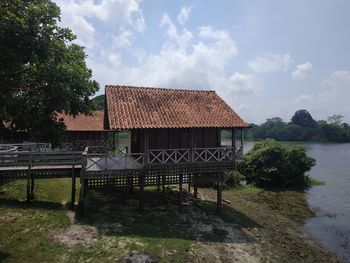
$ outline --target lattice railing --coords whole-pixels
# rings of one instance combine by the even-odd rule
[[[243,145],[239,145],[241,146],[236,146],[235,149],[235,156],[237,160],[242,160],[243,158]]]
[[[84,155],[85,158],[83,170],[88,171],[100,171],[111,170],[134,169],[138,169],[143,167],[145,162],[145,153],[136,153],[120,155],[102,154],[95,154],[97,153],[89,154]]]
[[[221,147],[217,148],[194,148],[193,151],[193,155],[192,159],[194,163],[199,162],[219,162],[230,161],[234,161],[235,157],[234,152],[234,148],[230,147]]]
[[[158,149],[156,150],[150,150],[149,153],[149,164],[167,164],[171,163],[172,164],[185,163],[189,163],[190,161],[190,149]]]

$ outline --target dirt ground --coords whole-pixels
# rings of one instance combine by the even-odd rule
[[[132,250],[126,248],[127,253],[122,254],[123,262],[157,262],[162,261],[210,263],[225,262],[339,262],[335,256],[328,252],[306,234],[301,231],[300,224],[281,214],[279,210],[266,204],[262,205],[247,195],[238,194],[232,191],[224,191],[223,196],[225,203],[221,218],[215,212],[215,191],[202,189],[199,194],[200,199],[196,200],[187,194],[181,207],[177,203],[177,192],[169,190],[164,196],[153,193],[148,194],[145,210],[141,215],[137,210],[138,200],[133,196],[124,196],[122,200],[117,200],[98,192],[91,193],[86,203],[84,217],[74,221],[70,227],[52,233],[54,240],[60,243],[68,245],[81,244],[90,244],[99,240],[104,240],[106,236],[118,234],[125,237],[118,242],[121,247],[134,246]],[[191,240],[190,247],[182,259],[178,258],[179,251],[175,246],[172,250],[161,246],[154,254],[150,254],[151,249],[145,248],[154,245],[146,239],[151,237],[162,238],[173,238]],[[135,241],[134,237],[139,236],[144,237]],[[266,192],[262,197],[266,201]],[[119,211],[118,216],[115,211]],[[150,257],[151,261],[146,259]]]

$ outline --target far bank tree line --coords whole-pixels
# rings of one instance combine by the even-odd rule
[[[280,141],[308,141],[341,142],[350,142],[350,125],[342,121],[343,116],[339,115],[334,115],[326,119],[328,120],[322,120],[316,121],[307,110],[298,110],[292,117],[290,122],[285,122],[279,117],[270,118],[260,125],[252,124],[252,128],[246,132],[246,138],[255,140],[274,139]]]

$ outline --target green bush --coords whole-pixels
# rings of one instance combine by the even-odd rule
[[[273,140],[265,140],[255,144],[252,150],[245,155],[244,162],[240,164],[238,168],[239,172],[245,176],[248,184],[253,184],[260,187],[274,188],[301,187],[307,185],[307,180],[304,173],[308,171],[316,164],[315,160],[307,155],[305,147],[301,146],[288,146],[282,143],[277,142]]]
[[[245,178],[241,173],[236,170],[235,171],[231,171],[227,172],[224,173],[224,183],[223,187],[226,188],[238,187],[242,185],[242,183],[245,179]]]

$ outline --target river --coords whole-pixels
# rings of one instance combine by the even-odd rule
[[[310,234],[328,249],[334,252],[345,262],[350,262],[350,143],[346,144],[320,143],[303,143],[309,155],[316,159],[317,164],[310,170],[310,175],[317,180],[324,182],[324,185],[314,186],[306,191],[308,204],[316,212],[316,216],[308,220],[304,226],[304,230]],[[253,143],[247,142],[245,145],[245,153],[253,147]]]

